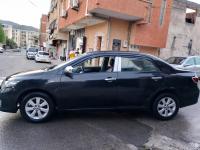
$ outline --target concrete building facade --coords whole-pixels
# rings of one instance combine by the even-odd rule
[[[68,32],[61,32],[58,25],[61,17],[62,17],[63,12],[61,12],[62,10],[62,0],[51,0],[51,4],[50,9],[48,16],[48,21],[47,25],[48,29],[48,35],[47,39],[48,41],[47,43],[48,47],[47,47],[50,51],[51,55],[56,58],[60,58],[62,59],[67,56],[66,55],[68,48]]]
[[[160,57],[165,58],[167,58],[173,56],[178,56],[199,55],[200,53],[200,4],[198,4],[185,0],[174,0],[172,9],[171,14],[171,20],[170,22],[168,35],[166,48],[160,50]]]
[[[128,50],[144,52],[150,53],[159,56],[161,48],[165,48],[167,39],[170,16],[172,4],[172,0],[125,0],[127,1],[121,0],[60,0],[60,17],[58,21],[58,27],[59,31],[68,34],[68,49],[80,49],[84,52],[87,51],[110,50]]]
[[[10,25],[2,25],[3,27],[4,32],[6,36],[10,39],[12,38],[12,26]]]

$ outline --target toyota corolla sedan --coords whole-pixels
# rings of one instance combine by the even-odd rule
[[[36,123],[46,121],[51,117],[55,110],[61,111],[66,110],[124,110],[138,108],[151,110],[156,118],[163,120],[168,120],[173,118],[178,112],[180,108],[192,105],[198,103],[199,91],[197,84],[198,79],[193,72],[175,69],[163,61],[153,56],[131,52],[118,52],[109,51],[105,52],[94,52],[85,54],[63,64],[40,70],[20,73],[9,76],[2,83],[0,91],[0,111],[16,113],[19,109],[23,117],[27,120]]]

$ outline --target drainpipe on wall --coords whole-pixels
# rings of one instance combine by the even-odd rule
[[[110,44],[110,40],[111,28],[111,19],[109,17],[108,22],[108,29],[107,42],[107,46],[106,47],[108,51],[109,49]]]
[[[129,22],[128,31],[127,39],[128,43],[128,49],[129,51],[130,44],[131,34],[133,22]]]
[[[91,16],[93,15],[89,13],[88,12],[88,6],[89,0],[87,0],[86,3],[86,10],[85,15],[86,17]]]

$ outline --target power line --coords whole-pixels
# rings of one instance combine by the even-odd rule
[[[38,7],[33,1],[29,0],[28,1],[29,3],[36,7]]]

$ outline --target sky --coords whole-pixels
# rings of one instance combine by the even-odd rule
[[[49,10],[50,6],[50,0],[0,0],[0,19],[12,21],[20,24],[33,26],[37,28],[39,28],[40,24],[40,19],[42,14],[47,14]],[[195,2],[196,2],[200,4],[200,0],[189,0]]]
[[[29,25],[34,27],[39,28],[40,24],[40,19],[42,14],[47,14],[50,8],[50,0],[0,0],[0,19],[3,20],[7,20],[11,21],[24,25]]]

